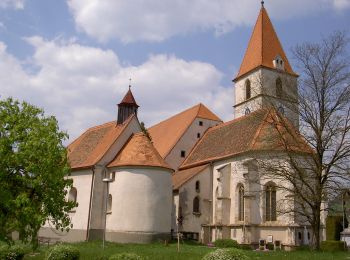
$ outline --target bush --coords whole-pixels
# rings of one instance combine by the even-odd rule
[[[228,249],[218,249],[205,255],[202,259],[203,260],[248,260],[249,258],[245,255],[243,251],[235,248],[232,248]]]
[[[332,252],[337,251],[343,251],[347,248],[346,247],[345,241],[336,241],[328,240],[326,241],[322,241],[320,247],[322,251],[328,251]]]
[[[57,245],[48,250],[47,254],[45,259],[50,260],[75,260],[79,259],[80,253],[78,249],[72,246],[63,244],[59,244],[61,245]]]
[[[214,242],[215,247],[222,248],[229,248],[233,247],[235,248],[239,248],[239,245],[237,241],[236,240],[228,239],[219,239]]]
[[[120,254],[115,254],[109,257],[109,260],[141,260],[144,259],[140,256],[136,254],[132,253],[118,253]]]
[[[30,247],[24,245],[18,244],[19,245],[14,245],[10,247],[6,246],[4,246],[0,247],[0,259],[13,260],[19,260],[23,259],[25,254],[29,252],[30,252]]]
[[[266,247],[268,250],[273,251],[274,249],[274,244],[272,243],[268,243],[267,242]]]
[[[342,216],[328,216],[326,220],[326,239],[329,240],[340,240],[340,232],[341,232],[343,228],[342,225],[342,220],[343,222]]]
[[[252,250],[252,246],[248,244],[240,244],[239,247],[239,249],[246,250]]]

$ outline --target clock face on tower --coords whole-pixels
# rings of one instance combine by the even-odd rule
[[[285,110],[283,106],[279,106],[278,108],[278,112],[283,115],[285,114]]]

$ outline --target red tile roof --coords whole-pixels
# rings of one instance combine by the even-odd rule
[[[188,181],[190,180],[209,166],[209,164],[205,164],[200,166],[187,169],[178,171],[173,174],[172,177],[173,190],[177,190],[184,184]]]
[[[72,169],[88,168],[94,165],[102,158],[112,145],[115,142],[134,116],[132,116],[122,124],[117,125],[116,121],[109,122],[101,125],[90,128],[86,131],[68,146],[68,158],[70,165]]]
[[[221,122],[223,121],[206,107],[201,103],[184,111],[151,127],[148,130],[152,138],[153,144],[163,158],[167,156],[188,128],[196,118],[210,119],[216,121]]]
[[[128,91],[122,100],[119,104],[119,105],[123,104],[130,105],[134,105],[138,107],[139,107],[136,102],[134,97],[131,91],[131,89],[129,85],[129,89]]]
[[[249,72],[261,66],[269,68],[274,69],[273,60],[279,55],[283,60],[285,65],[284,66],[286,72],[293,75],[296,75],[292,69],[272,24],[265,8],[262,6],[252,34],[244,57],[242,62],[238,73],[235,80]]]
[[[313,152],[302,137],[290,123],[275,125],[278,120],[277,113],[273,110],[267,110],[261,109],[250,114],[220,125],[210,128],[196,145],[180,167],[180,169],[184,169],[231,157],[249,151],[289,151],[305,153],[311,153]]]
[[[109,163],[108,167],[136,166],[160,167],[172,170],[170,167],[159,154],[152,144],[150,140],[146,137],[144,133],[140,133],[134,134],[131,138],[115,158],[112,162]]]

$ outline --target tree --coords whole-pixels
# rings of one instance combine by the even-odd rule
[[[268,162],[264,161],[259,162],[262,172],[262,177],[273,179],[279,184],[278,189],[288,195],[279,202],[284,206],[279,208],[280,214],[293,214],[297,222],[310,224],[313,234],[313,247],[319,250],[322,225],[322,214],[328,210],[327,202],[343,191],[345,185],[349,185],[350,177],[349,165],[350,153],[350,80],[349,57],[347,53],[348,39],[344,33],[337,32],[324,39],[321,43],[305,43],[294,48],[293,52],[301,73],[299,81],[299,107],[296,112],[300,119],[300,132],[308,146],[312,149],[312,152],[303,152],[301,148],[300,137],[298,130],[293,128],[281,113],[276,113],[272,123],[278,131],[280,140],[282,140],[285,160],[273,159]]]
[[[21,103],[11,98],[0,100],[0,207],[0,239],[11,244],[13,231],[17,231],[21,240],[26,241],[30,240],[33,246],[37,246],[37,235],[40,228],[47,220],[51,221],[57,229],[65,230],[70,228],[69,211],[75,206],[75,202],[67,202],[66,197],[67,190],[73,183],[67,178],[70,170],[67,160],[66,149],[62,142],[67,139],[67,134],[59,130],[57,120],[53,117],[46,117],[43,111],[25,102]]]

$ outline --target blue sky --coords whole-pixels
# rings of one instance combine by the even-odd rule
[[[116,105],[127,91],[128,79],[132,78],[132,89],[140,108],[139,119],[149,126],[163,119],[198,103],[202,102],[225,120],[233,119],[233,85],[231,81],[239,67],[260,8],[260,1],[250,0],[190,0],[59,0],[55,1],[39,0],[0,0],[0,93],[2,97],[12,96],[43,108],[49,114],[53,114],[58,118],[61,128],[67,131],[73,139],[88,127],[115,119],[117,114]],[[336,30],[348,30],[350,23],[350,0],[266,0],[265,5],[289,59],[294,64],[290,50],[294,45],[309,41],[316,42]]]

